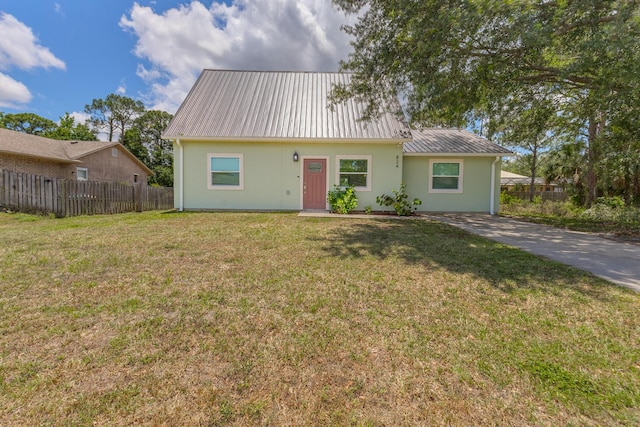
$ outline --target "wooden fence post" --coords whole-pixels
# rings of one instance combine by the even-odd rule
[[[142,190],[140,186],[140,184],[136,183],[137,184],[133,184],[133,190],[135,207],[135,211],[137,212],[141,212],[143,211],[142,200]]]

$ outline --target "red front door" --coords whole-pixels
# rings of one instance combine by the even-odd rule
[[[326,182],[326,159],[304,159],[303,164],[304,171],[303,174],[303,209],[326,209],[326,199],[327,195]]]

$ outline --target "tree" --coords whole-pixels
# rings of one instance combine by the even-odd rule
[[[587,203],[593,201],[602,188],[598,183],[597,168],[610,140],[619,130],[612,128],[612,119],[624,105],[640,105],[639,67],[640,59],[640,4],[631,0],[609,1],[594,0],[576,1],[523,0],[515,2],[476,0],[449,2],[442,0],[333,0],[346,12],[359,14],[357,24],[343,27],[347,33],[354,36],[353,51],[342,65],[343,70],[354,71],[350,85],[335,87],[332,102],[340,102],[352,97],[364,100],[367,106],[364,119],[377,116],[382,100],[400,93],[406,95],[406,110],[413,124],[466,126],[479,117],[491,117],[488,108],[508,104],[520,90],[535,91],[545,89],[557,102],[557,115],[580,126],[571,128],[586,133],[587,184]],[[628,134],[640,127],[638,120],[626,123]]]
[[[55,122],[32,113],[18,113],[16,114],[0,114],[0,127],[20,132],[42,136],[54,130],[58,127]]]
[[[501,144],[513,148],[526,150],[530,154],[520,157],[521,161],[525,163],[527,167],[526,175],[530,175],[529,200],[533,202],[535,190],[535,181],[541,161],[541,156],[552,144],[557,135],[553,132],[558,118],[553,100],[544,92],[538,92],[518,91],[504,107],[491,114],[492,119],[489,128],[489,134],[495,138]]]
[[[112,141],[116,133],[118,134],[121,142],[124,136],[126,131],[132,124],[134,119],[144,112],[145,108],[141,101],[137,101],[127,97],[115,94],[110,94],[104,99],[93,99],[92,103],[85,106],[84,111],[91,116],[89,120],[95,132],[100,132],[106,130],[108,137],[108,141]]]
[[[126,131],[122,141],[125,146],[151,169],[155,175],[150,178],[149,182],[158,184],[162,186],[173,186],[173,151],[172,142],[161,138],[163,130],[167,127],[172,115],[163,111],[150,110],[145,112],[134,120],[132,127]]]
[[[97,140],[95,133],[91,131],[86,124],[75,124],[75,119],[66,112],[65,115],[60,118],[60,123],[54,130],[47,132],[44,136],[54,139],[61,140],[89,141],[93,141]]]
[[[577,140],[570,143],[566,143],[550,150],[545,159],[543,170],[543,174],[546,181],[555,181],[560,183],[564,191],[570,190],[575,201],[583,205],[586,198],[586,188],[584,176],[585,166],[585,156],[586,146],[583,140]]]

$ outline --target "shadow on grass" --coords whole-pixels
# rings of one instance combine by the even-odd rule
[[[548,292],[554,292],[569,288],[586,295],[597,298],[608,298],[608,287],[606,282],[579,270],[526,252],[519,249],[495,242],[442,223],[422,220],[372,220],[366,223],[348,223],[332,232],[327,240],[317,238],[327,255],[344,258],[358,258],[370,256],[382,259],[394,258],[404,263],[423,265],[426,269],[443,268],[452,273],[469,274],[485,280],[500,291],[511,292],[521,289],[538,290]]]

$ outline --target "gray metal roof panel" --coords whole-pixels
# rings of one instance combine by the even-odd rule
[[[278,72],[204,70],[163,134],[168,138],[187,137],[207,138],[298,139],[377,139],[406,140],[407,127],[399,117],[390,113],[383,113],[378,120],[369,122],[359,120],[364,110],[364,104],[349,100],[330,109],[327,98],[334,84],[350,82],[351,74],[341,73]]]
[[[492,154],[498,155],[511,154],[510,151],[498,145],[493,143],[482,137],[462,129],[431,128],[429,129],[411,130],[413,137],[413,141],[405,142],[403,146],[404,153],[411,154]]]

